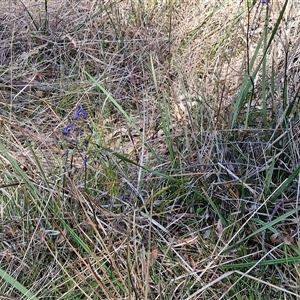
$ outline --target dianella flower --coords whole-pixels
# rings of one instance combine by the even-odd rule
[[[83,159],[83,164],[86,165],[88,160],[87,156],[84,156]]]
[[[84,106],[79,106],[75,112],[74,116],[74,120],[79,120],[77,119],[85,118],[88,114],[88,112],[82,107]]]
[[[65,127],[63,129],[63,133],[64,135],[68,135],[70,131],[74,126],[74,124],[70,123]]]
[[[88,112],[84,109],[85,108],[81,105],[76,108],[76,109],[72,120],[69,120],[69,123],[63,128],[62,132],[65,137],[64,140],[67,144],[67,147],[71,149],[77,148],[77,150],[83,153],[82,151],[86,152],[87,148],[87,143],[88,139],[87,134],[87,129],[89,129],[89,126],[87,121],[86,118],[88,116]],[[83,158],[83,164],[86,165],[87,163],[87,154],[85,154]]]

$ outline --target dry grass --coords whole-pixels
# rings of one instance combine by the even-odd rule
[[[267,6],[256,3],[249,7],[245,1],[87,1],[7,1],[0,2],[0,107],[1,221],[0,225],[1,291],[6,298],[28,299],[295,299],[299,297],[299,269],[300,253],[298,248],[299,142],[298,105],[299,73],[298,2],[288,1],[284,14],[280,15],[286,1],[272,1],[268,10],[268,30],[263,40]],[[74,116],[82,105],[86,114],[75,120]],[[272,42],[268,50],[263,50],[269,37]],[[69,124],[70,132],[62,133]]]

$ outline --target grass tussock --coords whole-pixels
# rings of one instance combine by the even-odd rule
[[[241,1],[70,1],[11,1],[0,2],[0,166],[1,170],[0,193],[0,283],[1,297],[9,299],[288,299],[296,299],[300,296],[299,283],[299,138],[299,27],[298,4],[294,1],[273,1],[269,3]]]

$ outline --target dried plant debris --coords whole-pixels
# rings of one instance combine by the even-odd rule
[[[299,282],[299,138],[299,3],[295,1],[137,1],[5,0],[0,3],[0,229],[1,292],[8,298],[57,299],[206,299],[261,298],[261,290],[265,299],[295,299],[300,297]]]

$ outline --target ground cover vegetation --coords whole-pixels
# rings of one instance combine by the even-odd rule
[[[299,2],[286,0],[262,1],[203,1],[72,0],[3,0],[0,4],[0,174],[0,290],[2,299],[297,299],[300,295],[299,207],[299,53]]]

